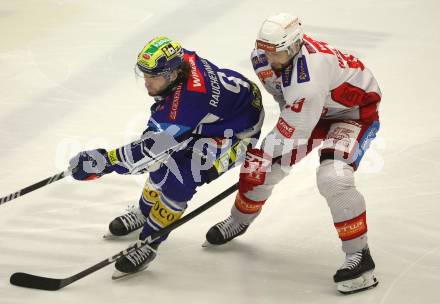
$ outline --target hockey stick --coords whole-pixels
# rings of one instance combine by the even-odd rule
[[[194,218],[219,202],[234,192],[238,189],[238,182],[227,189],[193,211],[170,225],[154,233],[142,241],[140,241],[115,255],[104,260],[70,277],[59,279],[44,277],[21,272],[12,274],[10,278],[10,283],[17,286],[25,287],[44,290],[58,290],[114,262],[121,257],[128,255],[135,250],[153,242],[168,233]]]
[[[16,192],[10,194],[1,198],[0,199],[0,205],[7,202],[20,197],[26,194],[43,187],[47,185],[57,181],[71,174],[71,172],[67,170],[65,171],[57,174],[51,177],[45,179],[41,181],[24,188]]]
[[[65,171],[57,174],[53,176],[31,185],[15,192],[0,198],[0,205],[10,201],[18,198],[26,194],[48,185],[72,174],[70,170]],[[158,154],[151,160],[143,165],[147,165],[150,162],[157,161],[157,160],[165,157],[171,153],[179,150],[183,146],[193,138],[185,138],[192,133],[188,132],[178,137],[183,142],[180,142],[176,145]],[[92,176],[90,179],[94,179]]]

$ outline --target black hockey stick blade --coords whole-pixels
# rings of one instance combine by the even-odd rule
[[[17,286],[45,290],[58,290],[62,288],[62,279],[56,279],[38,276],[30,274],[18,272],[13,274],[10,278],[10,283]]]
[[[60,279],[49,278],[25,273],[13,273],[10,278],[10,283],[17,286],[52,291],[60,289],[114,262],[119,258],[127,255],[134,250],[154,241],[155,240],[177,228],[205,211],[219,202],[238,189],[238,183],[236,183],[218,195],[170,225],[152,234],[139,244],[135,244],[113,256],[106,259],[78,273],[66,278]]]

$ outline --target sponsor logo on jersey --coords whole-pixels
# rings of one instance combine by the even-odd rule
[[[274,44],[268,43],[257,39],[256,44],[257,49],[260,49],[265,51],[274,52],[276,51],[276,46]]]
[[[264,54],[260,54],[252,57],[252,62],[254,70],[256,70],[265,66],[269,64],[268,63],[266,56]]]
[[[305,98],[302,98],[295,101],[294,102],[294,103],[290,105],[291,104],[286,105],[285,108],[290,108],[291,111],[298,113],[300,113],[302,109],[303,105],[305,101]]]
[[[291,62],[287,67],[283,69],[282,74],[282,83],[284,87],[290,86],[292,77],[293,71],[293,63]]]
[[[255,202],[247,199],[243,197],[239,193],[236,197],[235,203],[234,203],[237,209],[241,211],[242,213],[251,214],[258,212],[261,209],[264,202],[258,201]]]
[[[295,128],[289,125],[284,119],[280,117],[276,126],[278,130],[283,136],[287,138],[291,138],[295,130]]]
[[[328,138],[331,138],[337,145],[342,146],[348,148],[352,142],[352,141],[356,139],[354,135],[355,131],[352,129],[339,126],[338,126],[334,128],[328,133]],[[356,133],[359,133],[359,129],[358,132]],[[348,152],[350,151],[345,151]]]
[[[151,188],[150,187],[149,185],[145,185],[145,186],[143,190],[143,198],[147,201],[153,204],[160,203],[159,192]]]
[[[310,81],[310,77],[308,69],[306,60],[304,56],[300,57],[299,56],[297,63],[297,81],[298,83],[302,83]]]
[[[265,79],[269,78],[273,76],[273,70],[271,69],[267,70],[264,70],[262,71],[257,74],[262,83],[265,83]]]
[[[187,83],[187,90],[202,93],[207,93],[206,89],[204,79],[201,73],[196,64],[195,59],[195,54],[185,54],[184,56],[184,60],[188,62],[190,65],[190,71],[191,73]]]
[[[353,153],[357,144],[357,141],[361,131],[361,125],[358,125],[351,123],[353,121],[345,121],[341,122],[337,122],[332,124],[327,134],[326,138],[322,147],[322,149],[326,149],[333,150],[344,159],[348,160],[348,159]]]
[[[360,236],[361,236],[367,232],[366,213],[367,212],[363,212],[362,214],[350,220],[334,224],[336,228],[340,238],[343,241],[351,240]]]
[[[169,115],[169,119],[174,121],[175,120],[176,120],[180,102],[182,90],[182,84],[178,85],[180,86],[177,86],[176,90],[174,93],[170,109]]]
[[[367,94],[364,90],[349,83],[345,82],[339,86],[331,91],[331,98],[336,102],[346,107],[353,107],[357,105],[362,105],[365,99]]]
[[[150,212],[150,217],[158,224],[162,227],[165,227],[179,219],[183,213],[183,211],[177,211],[173,210],[159,199],[158,199],[153,207]]]

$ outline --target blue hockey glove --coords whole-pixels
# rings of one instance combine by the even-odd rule
[[[72,173],[72,177],[77,180],[91,180],[96,179],[104,175],[113,171],[105,149],[94,149],[96,150],[83,151],[78,154],[69,160],[69,169]]]

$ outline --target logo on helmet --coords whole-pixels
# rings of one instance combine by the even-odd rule
[[[147,60],[151,58],[152,57],[148,54],[146,54],[144,53],[142,57],[145,59],[147,59]]]
[[[165,44],[167,44],[171,42],[171,40],[169,38],[165,37],[158,37],[152,40],[152,45],[157,48],[159,48]]]
[[[265,51],[274,52],[276,51],[276,46],[273,44],[269,43],[259,40],[257,40],[256,43],[257,49],[261,49]]]
[[[175,48],[172,44],[168,44],[161,49],[165,55],[167,59],[169,59],[173,57],[179,50],[181,48]]]

